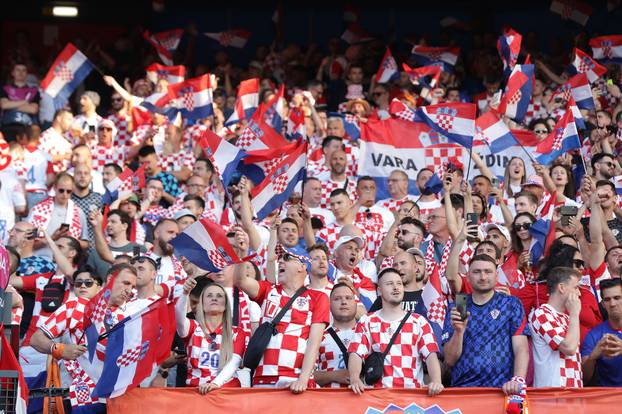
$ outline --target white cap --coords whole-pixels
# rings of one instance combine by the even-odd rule
[[[505,226],[495,223],[489,223],[482,226],[483,230],[486,236],[487,236],[490,230],[492,229],[496,229],[509,241],[511,241],[511,236],[509,231]]]
[[[365,246],[365,241],[362,237],[358,236],[346,235],[348,236],[342,236],[338,239],[336,243],[335,242],[334,251],[335,251],[341,246],[346,243],[351,241],[355,241],[360,249],[363,249]]]

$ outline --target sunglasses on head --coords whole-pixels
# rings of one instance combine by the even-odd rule
[[[516,231],[525,230],[529,230],[532,225],[532,223],[525,223],[521,224],[516,224],[513,226]]]
[[[148,262],[156,269],[160,268],[159,267],[159,260],[155,260],[150,257],[146,256],[138,256],[131,259],[130,258],[130,263],[131,265],[135,265],[137,263],[142,264],[146,262]]]
[[[78,288],[84,286],[88,288],[92,287],[95,283],[95,281],[93,280],[77,280],[74,282],[74,286]]]
[[[64,193],[69,194],[70,194],[74,191],[71,189],[57,189],[58,192],[62,194]]]

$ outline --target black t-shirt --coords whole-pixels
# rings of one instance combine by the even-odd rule
[[[421,315],[427,318],[427,311],[423,303],[422,294],[422,289],[417,291],[405,291],[404,296],[402,302],[402,308],[406,311],[411,311]],[[382,301],[380,297],[378,297],[369,310],[370,313],[380,310],[382,307]]]
[[[610,228],[618,243],[622,244],[622,221],[616,217],[616,218],[607,221],[608,227]],[[589,218],[585,217],[581,219],[585,235],[587,241],[590,242],[589,227]]]

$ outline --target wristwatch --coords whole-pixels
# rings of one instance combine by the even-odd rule
[[[166,379],[169,375],[169,371],[167,370],[162,369],[158,369],[158,373],[162,378]]]

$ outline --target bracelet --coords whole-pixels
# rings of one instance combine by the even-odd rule
[[[164,370],[160,368],[159,370],[158,368],[158,373],[163,379],[167,379],[169,375],[169,371],[168,370]]]
[[[524,378],[525,377],[517,376],[513,376],[510,381],[519,383],[525,386],[526,386],[526,382]]]
[[[63,354],[65,347],[65,345],[60,343],[54,343],[51,347],[51,354],[54,358],[58,360],[63,359]]]

